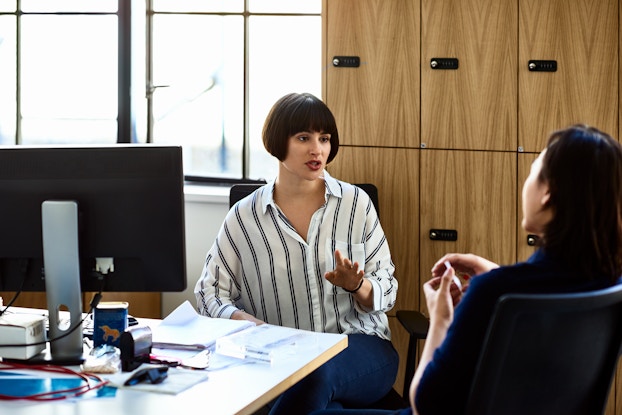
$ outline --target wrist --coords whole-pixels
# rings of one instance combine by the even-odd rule
[[[358,285],[355,289],[351,290],[349,290],[344,287],[344,290],[348,292],[349,293],[357,293],[355,292],[359,291],[363,284],[364,280],[362,277]]]

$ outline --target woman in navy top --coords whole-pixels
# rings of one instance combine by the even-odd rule
[[[430,317],[430,327],[420,360],[410,387],[410,407],[398,413],[405,414],[460,414],[464,413],[476,366],[493,310],[499,297],[508,293],[562,293],[600,289],[617,283],[622,272],[622,146],[610,136],[594,128],[583,125],[575,125],[551,134],[546,147],[532,165],[530,173],[523,186],[522,201],[523,218],[522,227],[531,234],[538,235],[539,248],[526,262],[500,267],[496,264],[473,254],[446,254],[432,267],[432,278],[423,286]],[[452,280],[457,271],[469,281],[461,290]],[[348,411],[369,414],[392,413],[372,410],[367,412]]]

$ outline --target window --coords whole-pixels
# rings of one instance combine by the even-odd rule
[[[101,144],[119,142],[178,144],[183,146],[185,175],[192,180],[227,181],[245,179],[269,179],[275,175],[278,162],[263,149],[261,130],[269,108],[280,97],[289,92],[310,92],[321,97],[321,0],[89,0],[4,0],[0,7],[0,144]]]

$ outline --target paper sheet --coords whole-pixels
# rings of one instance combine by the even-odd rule
[[[201,350],[213,346],[218,338],[255,326],[251,321],[214,318],[199,315],[188,301],[185,301],[172,312],[158,325],[152,328],[152,335],[153,347],[164,349],[186,349]]]

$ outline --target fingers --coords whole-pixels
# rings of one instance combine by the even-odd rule
[[[433,276],[438,277],[442,276],[445,271],[446,271],[448,267],[447,264],[451,264],[452,263],[451,259],[457,255],[455,254],[446,254],[437,261],[433,266],[431,270]]]
[[[341,266],[340,265],[349,270],[353,270],[358,271],[359,267],[358,261],[353,263],[352,264],[351,260],[343,256],[339,250],[335,250],[335,262],[337,266]]]
[[[441,258],[432,266],[432,276],[441,276],[447,268],[447,262],[458,273],[465,278],[468,278],[476,274],[479,269],[479,265],[483,260],[482,258],[472,254],[466,254],[448,253]]]
[[[359,269],[359,262],[352,262],[347,258],[343,256],[339,250],[335,250],[335,270],[325,272],[324,278],[332,284],[343,288],[352,286],[355,283],[359,283],[364,277],[365,273],[364,269]]]
[[[449,291],[451,285],[454,280],[454,278],[457,279],[455,276],[454,270],[451,266],[449,262],[445,261],[444,266],[445,266],[445,270],[442,276],[440,281],[440,285],[439,289]]]

